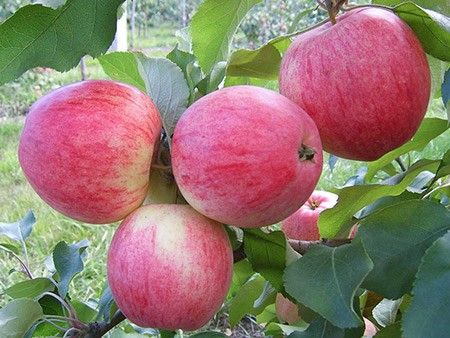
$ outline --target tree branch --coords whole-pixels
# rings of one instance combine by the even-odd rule
[[[117,325],[121,322],[127,318],[123,314],[120,310],[115,313],[110,322],[98,322],[90,323],[86,335],[83,337],[90,338],[100,338]]]

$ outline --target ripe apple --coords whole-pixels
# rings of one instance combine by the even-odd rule
[[[289,325],[293,325],[297,323],[300,319],[298,306],[280,293],[277,293],[276,297],[275,308],[278,319],[280,323],[288,323]]]
[[[384,9],[372,8],[352,10],[337,18],[336,25],[328,23],[298,36],[284,55],[280,71],[280,92],[303,108],[314,120],[318,128],[326,151],[348,159],[371,161],[400,146],[409,140],[416,132],[425,114],[429,100],[431,83],[428,62],[419,41],[409,26],[393,13]]]
[[[19,161],[26,177],[38,195],[52,207],[71,218],[90,223],[108,223],[122,219],[141,204],[147,194],[151,162],[154,148],[159,139],[161,128],[159,113],[150,98],[135,88],[118,82],[101,80],[76,83],[58,89],[39,99],[31,108],[26,120],[19,144]]]
[[[191,331],[204,326],[213,316],[225,299],[231,282],[233,262],[233,252],[226,231],[221,224],[205,217],[187,205],[154,204],[141,207],[128,216],[121,224],[114,236],[108,254],[107,263],[108,279],[114,299],[124,314],[129,320],[142,327],[151,327],[170,330],[181,329]]]
[[[320,236],[318,226],[318,219],[321,212],[326,209],[332,208],[337,203],[338,195],[330,192],[315,190],[304,205],[298,210],[290,216],[281,222],[282,229],[288,238],[298,240],[306,240],[311,241],[320,239]]]
[[[172,147],[172,162],[174,175],[181,192],[190,205],[203,214],[220,222],[241,227],[260,227],[273,224],[285,218],[299,208],[313,191],[320,176],[322,168],[322,151],[320,138],[314,123],[304,111],[282,95],[264,88],[248,86],[236,86],[219,90],[205,96],[193,104],[181,117],[175,129]]]

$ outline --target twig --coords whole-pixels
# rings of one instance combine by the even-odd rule
[[[408,171],[407,170],[400,157],[397,157],[395,160],[399,165],[402,171],[404,172]]]
[[[127,318],[123,314],[120,310],[115,313],[110,322],[96,322],[89,324],[89,327],[85,336],[87,338],[98,338],[102,337],[109,331],[121,322]]]
[[[425,194],[422,198],[423,199],[425,199],[429,197],[434,193],[439,190],[447,187],[450,187],[450,183],[446,183],[446,184],[441,185],[437,187]]]
[[[29,279],[33,279],[34,278],[26,263],[22,261],[22,259],[12,251],[6,248],[2,247],[3,251],[4,250],[18,260],[21,265],[23,269],[23,271],[21,271],[27,275]]]

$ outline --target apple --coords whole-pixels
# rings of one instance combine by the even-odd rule
[[[20,138],[19,151],[19,161],[26,177],[38,195],[52,207],[65,215],[74,219],[90,223],[108,223],[120,220],[140,206],[147,193],[153,150],[160,137],[161,123],[158,111],[150,98],[136,88],[113,81],[100,80],[75,83],[58,89],[46,95],[33,104],[29,112]]]
[[[425,114],[430,97],[431,77],[426,56],[419,41],[410,27],[391,11],[377,8],[366,8],[352,10],[338,17],[335,25],[328,23],[298,36],[284,55],[280,69],[280,92],[303,108],[314,120],[320,132],[324,150],[346,159],[372,161],[410,140],[417,130]]]
[[[187,205],[154,204],[141,207],[128,216],[120,225],[113,238],[107,257],[107,272],[109,284],[114,298],[120,309],[129,320],[140,326],[171,330],[181,329],[191,331],[204,326],[213,316],[220,307],[226,297],[232,277],[233,259],[232,249],[225,229],[221,224],[205,217]]]
[[[302,109],[280,94],[263,88],[250,86],[236,86],[222,89],[203,97],[189,107],[181,117],[175,129],[172,147],[172,163],[174,176],[182,194],[188,203],[198,211],[210,218],[226,224],[242,227],[261,227],[276,223],[291,214],[303,204],[312,192],[320,176],[322,168],[322,150],[320,138],[316,127],[311,119]]]
[[[320,213],[324,210],[334,207],[338,199],[338,195],[330,192],[315,190],[304,205],[298,210],[290,216],[281,222],[281,228],[288,238],[298,240],[304,240],[311,241],[320,239],[320,236],[318,226],[318,220]]]
[[[371,321],[366,318],[364,318],[363,317],[365,326],[364,337],[372,337],[376,335],[378,330],[377,329],[377,328]]]
[[[289,325],[293,325],[297,323],[300,319],[298,306],[280,293],[277,293],[276,297],[275,308],[278,319],[280,323],[288,323]]]

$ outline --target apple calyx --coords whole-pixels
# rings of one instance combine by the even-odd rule
[[[308,201],[310,206],[311,210],[315,210],[316,208],[320,206],[320,202],[319,202],[315,200],[310,200]]]
[[[301,147],[298,152],[299,157],[300,161],[311,161],[314,159],[316,152],[314,149],[302,144]]]

